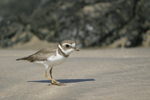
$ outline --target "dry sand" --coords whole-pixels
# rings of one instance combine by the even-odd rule
[[[21,57],[34,53],[37,50],[0,50],[0,100],[150,100],[150,48],[137,48],[133,49],[100,49],[92,50],[94,49],[86,50],[82,50],[79,52],[74,52],[64,64],[54,67],[53,71],[53,75],[54,79],[66,84],[66,86],[57,86],[49,85],[51,81],[50,81],[44,77],[44,68],[25,61],[15,61],[15,59]]]

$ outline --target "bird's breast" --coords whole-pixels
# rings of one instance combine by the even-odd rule
[[[62,63],[67,59],[61,55],[56,55],[58,56],[53,55],[55,56],[51,56],[47,58],[47,64],[50,65],[54,66],[58,65]]]

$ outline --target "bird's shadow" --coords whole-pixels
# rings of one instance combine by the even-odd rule
[[[62,83],[75,83],[80,82],[91,81],[95,81],[95,79],[60,79],[56,80]],[[33,82],[46,83],[51,83],[51,80],[39,80],[37,81],[26,81],[29,82]]]

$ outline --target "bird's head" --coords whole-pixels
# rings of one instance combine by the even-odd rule
[[[62,51],[67,55],[69,55],[74,51],[78,51],[80,50],[76,48],[76,46],[75,42],[68,40],[64,40],[64,42],[63,40],[59,46]]]

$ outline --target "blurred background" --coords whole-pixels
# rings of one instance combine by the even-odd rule
[[[76,42],[80,48],[91,47],[125,48],[134,47],[150,47],[150,0],[0,0],[0,48],[40,48],[58,42],[60,42],[67,39],[72,40]]]

